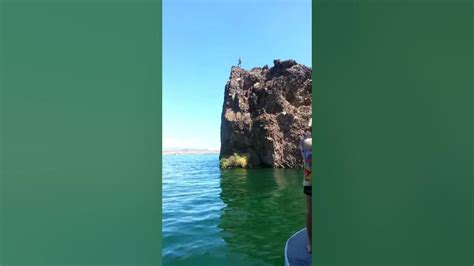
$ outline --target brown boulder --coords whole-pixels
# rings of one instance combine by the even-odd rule
[[[221,119],[221,141],[220,158],[227,158],[235,153],[248,155],[250,167],[265,166],[287,168],[301,168],[303,164],[301,153],[299,149],[299,142],[308,129],[307,124],[311,117],[312,89],[312,69],[300,64],[293,60],[280,61],[275,59],[273,67],[254,68],[249,71],[238,67],[232,67],[229,80],[225,87],[224,101]]]

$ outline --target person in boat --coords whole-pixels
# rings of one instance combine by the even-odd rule
[[[303,191],[305,195],[307,212],[306,217],[306,224],[309,243],[307,248],[309,253],[312,253],[312,119],[310,118],[308,125],[309,129],[309,133],[301,140],[300,146],[304,162],[304,176],[303,187],[304,187]]]

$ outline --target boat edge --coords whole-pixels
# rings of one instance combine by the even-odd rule
[[[285,259],[285,266],[291,266],[288,260],[287,252],[288,246],[288,244],[291,238],[292,238],[301,232],[307,229],[306,228],[305,226],[303,229],[301,229],[292,235],[292,236],[288,238],[286,242],[284,251]]]

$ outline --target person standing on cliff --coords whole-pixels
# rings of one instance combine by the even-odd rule
[[[307,247],[309,253],[312,253],[312,119],[310,118],[308,125],[309,129],[309,133],[303,138],[300,144],[300,149],[301,149],[304,162],[304,178],[303,185],[304,189],[303,189],[306,199],[307,214],[306,215],[306,224],[309,243]]]
[[[240,69],[242,62],[242,60],[240,56],[238,62],[238,66]]]

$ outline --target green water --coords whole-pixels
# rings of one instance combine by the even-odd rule
[[[302,191],[302,172],[298,170],[266,169],[245,169],[219,170],[217,155],[172,155],[163,157],[163,265],[284,265],[284,246],[288,237],[300,228],[304,227],[305,203]]]

